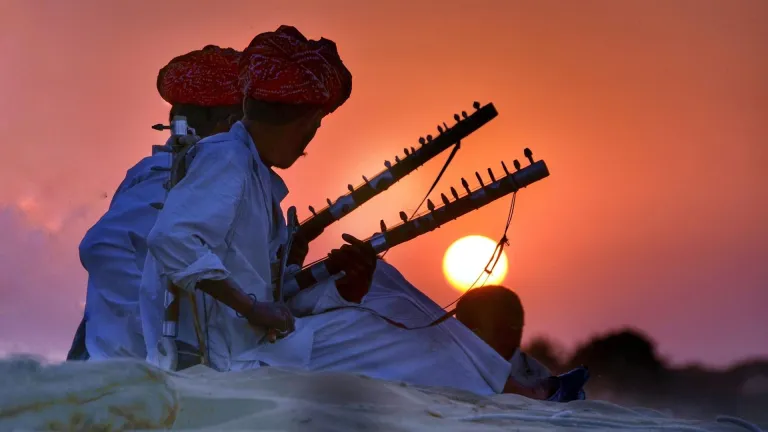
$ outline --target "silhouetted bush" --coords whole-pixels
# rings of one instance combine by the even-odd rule
[[[568,364],[569,368],[584,364],[591,370],[592,380],[595,384],[616,384],[620,383],[625,386],[646,388],[660,384],[666,374],[666,365],[657,355],[654,342],[644,334],[634,329],[625,329],[596,337],[576,349]]]

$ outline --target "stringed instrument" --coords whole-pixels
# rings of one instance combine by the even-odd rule
[[[365,240],[373,247],[377,254],[434,230],[445,224],[511,193],[515,192],[549,176],[548,168],[543,160],[534,161],[531,149],[525,148],[524,154],[531,164],[522,169],[519,160],[514,160],[515,171],[510,173],[502,161],[502,167],[506,176],[496,179],[490,167],[488,172],[491,182],[485,185],[479,173],[475,172],[480,187],[472,191],[467,181],[462,177],[461,183],[466,192],[465,196],[460,196],[454,187],[449,188],[454,200],[452,203],[445,194],[441,194],[443,205],[437,208],[429,199],[427,203],[428,211],[410,220],[405,212],[399,212],[403,223],[388,229],[383,220],[380,222],[381,232],[377,233]],[[340,268],[334,268],[326,258],[287,276],[284,285],[286,292],[296,293],[324,281],[341,272]]]
[[[492,103],[482,106],[477,101],[473,105],[475,112],[469,115],[464,111],[460,114],[453,114],[457,123],[449,128],[445,123],[437,128],[439,134],[434,138],[430,135],[418,139],[421,146],[417,149],[413,147],[404,148],[405,157],[401,159],[396,155],[394,164],[388,161],[384,162],[386,169],[369,179],[363,176],[364,183],[356,187],[348,185],[349,193],[340,197],[334,202],[327,198],[327,207],[318,212],[310,205],[309,210],[313,215],[301,223],[297,234],[309,242],[319,237],[326,228],[391,186],[427,162],[453,145],[457,145],[465,138],[496,117],[498,113]]]

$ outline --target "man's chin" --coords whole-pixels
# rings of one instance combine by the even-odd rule
[[[283,170],[291,168],[295,163],[298,159],[293,159],[295,160],[275,164],[273,167],[279,169]]]

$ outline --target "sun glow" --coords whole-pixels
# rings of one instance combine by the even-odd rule
[[[484,271],[493,254],[493,259],[499,254],[494,255],[494,251],[497,243],[486,237],[478,235],[464,237],[454,242],[446,251],[443,261],[443,272],[448,282],[459,291],[466,291],[477,280],[476,288],[485,281],[485,285],[493,285],[502,283],[508,271],[508,262],[506,253],[502,252],[498,262],[489,277]]]

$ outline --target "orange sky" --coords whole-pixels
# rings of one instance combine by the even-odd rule
[[[75,248],[85,230],[101,215],[126,169],[166,137],[149,126],[167,119],[167,108],[154,89],[157,71],[172,57],[212,43],[242,49],[256,33],[294,24],[310,38],[332,38],[355,78],[351,100],[327,120],[303,159],[283,175],[292,191],[287,200],[307,216],[306,205],[322,206],[326,199],[346,193],[346,185],[379,171],[387,160],[475,101],[494,103],[501,115],[467,140],[437,190],[437,197],[464,176],[474,185],[473,172],[521,157],[525,146],[547,162],[553,175],[521,193],[511,231],[510,270],[505,284],[519,292],[527,309],[528,335],[547,334],[569,347],[595,333],[625,325],[636,325],[657,339],[662,353],[677,362],[695,361],[718,365],[749,356],[768,355],[768,226],[768,78],[768,3],[762,0],[604,1],[461,1],[162,1],[81,1],[3,0],[0,16],[0,133],[3,137],[0,182],[0,323],[20,330],[0,336],[0,350],[23,349],[59,356],[68,346],[84,297],[85,273],[79,266]],[[507,198],[390,252],[387,257],[416,285],[442,304],[456,298],[440,273],[442,254],[454,239],[473,233],[498,238],[503,228]],[[328,231],[313,246],[310,259],[326,253],[345,231],[364,237],[376,232],[381,214],[395,224],[399,210],[412,210],[430,185],[447,153],[412,175]]]

